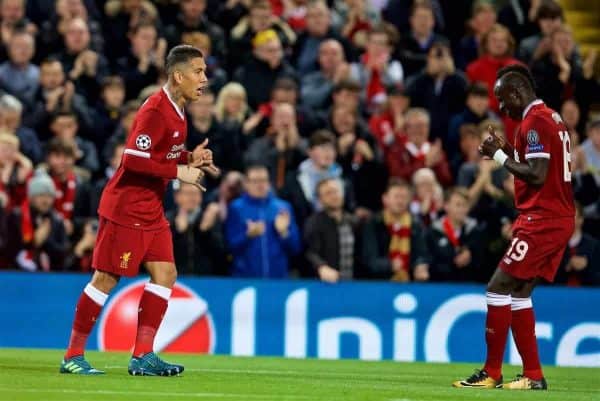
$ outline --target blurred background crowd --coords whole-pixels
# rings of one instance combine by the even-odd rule
[[[497,70],[514,62],[530,66],[541,99],[560,112],[570,130],[572,182],[577,200],[576,229],[562,262],[556,282],[573,286],[600,285],[600,60],[600,3],[583,1],[523,0],[163,0],[0,0],[0,269],[89,272],[98,224],[96,212],[101,191],[118,166],[132,121],[142,102],[165,83],[164,60],[169,48],[182,43],[198,46],[206,57],[210,90],[186,109],[188,128],[187,146],[191,149],[208,138],[222,177],[207,180],[204,194],[196,186],[171,183],[164,206],[172,229],[176,262],[180,274],[275,278],[315,277],[328,282],[355,279],[407,281],[487,281],[511,240],[514,186],[511,175],[490,160],[482,160],[477,150],[490,125],[511,141],[518,123],[500,115],[492,90]]]

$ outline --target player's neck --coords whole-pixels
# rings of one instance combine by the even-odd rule
[[[186,101],[182,93],[179,89],[175,87],[169,82],[167,82],[164,87],[165,90],[170,98],[179,108],[179,109],[183,109],[185,105]]]

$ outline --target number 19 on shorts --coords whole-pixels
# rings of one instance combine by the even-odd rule
[[[512,242],[510,247],[506,253],[504,260],[505,263],[508,264],[512,263],[512,261],[520,262],[524,259],[529,248],[529,245],[524,241],[517,238],[513,238]]]

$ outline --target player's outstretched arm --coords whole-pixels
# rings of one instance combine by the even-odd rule
[[[541,186],[545,181],[549,164],[549,159],[545,158],[529,158],[526,163],[518,162],[502,149],[506,146],[503,142],[495,133],[492,127],[488,127],[490,136],[480,145],[479,150],[481,154],[493,159],[504,167],[515,176],[520,179],[533,186]]]

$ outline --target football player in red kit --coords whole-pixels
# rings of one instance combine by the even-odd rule
[[[490,137],[480,145],[480,152],[498,162],[514,175],[515,185],[515,205],[520,214],[513,226],[513,240],[488,284],[486,296],[487,304],[486,332],[487,358],[484,367],[468,378],[452,384],[457,387],[494,388],[536,390],[546,390],[547,386],[540,364],[535,333],[535,320],[531,298],[534,286],[541,281],[553,280],[567,244],[574,230],[574,201],[571,183],[570,142],[568,130],[558,113],[548,107],[536,97],[533,79],[527,67],[516,65],[507,67],[499,71],[494,91],[500,103],[501,111],[521,123],[515,136],[514,148],[496,136],[490,127]],[[523,362],[523,374],[512,381],[502,384],[502,363],[509,327]]]
[[[93,368],[84,358],[85,343],[110,292],[122,276],[133,276],[138,273],[140,264],[144,264],[151,277],[140,300],[136,340],[128,370],[131,375],[149,375],[172,376],[183,372],[183,366],[168,363],[159,358],[153,351],[154,338],[167,308],[169,297],[177,275],[173,253],[170,229],[163,210],[162,202],[168,182],[174,178],[199,186],[205,172],[213,174],[218,172],[212,161],[212,153],[206,147],[207,141],[190,152],[185,150],[187,123],[183,108],[186,103],[198,100],[207,84],[206,65],[201,51],[191,46],[182,45],[173,48],[167,56],[166,65],[168,80],[165,86],[146,101],[138,112],[128,137],[120,166],[104,189],[98,210],[100,219],[92,265],[95,271],[90,282],[84,289],[77,304],[69,345],[60,368],[60,373],[99,374],[105,373]]]

